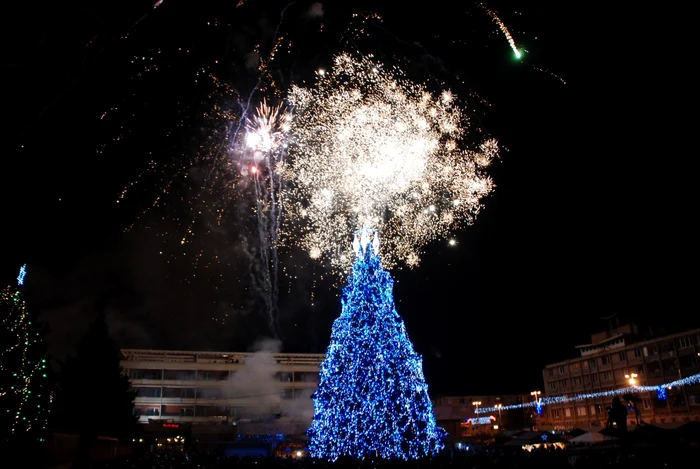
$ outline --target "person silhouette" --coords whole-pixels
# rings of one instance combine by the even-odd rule
[[[620,398],[616,396],[612,401],[612,406],[609,408],[608,427],[616,426],[619,431],[624,433],[627,432],[627,417],[628,411],[626,406],[622,403]]]

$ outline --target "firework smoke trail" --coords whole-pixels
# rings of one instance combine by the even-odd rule
[[[281,162],[284,158],[284,139],[289,127],[290,114],[283,112],[281,106],[271,107],[264,101],[258,107],[254,118],[247,120],[246,146],[253,154],[254,163],[250,168],[254,183],[256,203],[256,214],[258,225],[258,235],[260,246],[260,257],[262,280],[265,294],[264,299],[268,314],[268,322],[275,338],[279,338],[277,332],[279,330],[278,315],[279,284],[278,280],[279,265],[278,248],[279,244],[280,206],[277,200],[283,182],[276,170],[275,160]],[[265,165],[265,174],[261,174],[258,161]]]
[[[495,12],[490,8],[483,3],[477,4],[486,12],[499,27],[502,32],[505,36],[507,40],[517,59],[520,59],[522,55],[520,51],[517,47],[513,38],[509,31],[503,22]]]
[[[279,150],[279,140],[280,134],[276,126],[281,115],[280,108],[271,108],[264,102],[258,106],[254,120],[248,118],[254,94],[261,86],[263,78],[267,71],[267,63],[262,61],[257,82],[249,95],[233,139],[235,143],[244,122],[248,124],[248,136],[258,136],[258,141],[247,140],[247,144],[263,154],[269,181],[269,190],[259,181],[260,175],[259,168],[255,167],[254,182],[256,205],[256,215],[258,224],[259,260],[262,279],[252,279],[262,286],[262,296],[266,309],[269,329],[275,339],[279,339],[279,317],[278,310],[279,288],[279,258],[278,253],[279,221],[278,204],[276,199],[275,184],[275,172],[272,163],[273,152]],[[271,61],[276,50],[280,28],[286,12],[296,1],[287,4],[281,11],[279,20],[272,38],[272,48],[267,62]],[[264,210],[265,202],[269,205],[269,219],[266,219]],[[281,178],[277,183],[282,184]]]
[[[383,261],[389,268],[400,262],[412,267],[418,265],[422,248],[432,240],[446,237],[461,223],[471,223],[481,208],[481,199],[490,193],[494,184],[483,172],[498,155],[498,143],[491,138],[477,143],[468,141],[469,122],[450,91],[445,90],[435,96],[424,86],[410,82],[398,68],[385,69],[370,56],[357,60],[346,53],[335,57],[333,69],[329,72],[319,71],[315,88],[292,87],[288,98],[294,114],[291,124],[288,158],[280,170],[287,180],[281,200],[285,203],[286,221],[282,234],[295,241],[315,259],[324,258],[341,274],[349,269],[353,257],[347,237],[364,226],[376,228],[381,233]],[[294,224],[305,226],[301,238]]]
[[[256,168],[253,185],[255,192],[256,216],[258,224],[257,236],[259,243],[257,251],[249,249],[247,243],[243,250],[250,260],[251,278],[265,305],[270,332],[275,339],[279,339],[278,314],[277,308],[278,298],[278,273],[279,261],[277,249],[278,243],[279,221],[278,208],[273,190],[268,195],[264,184],[259,182],[259,172]],[[259,91],[267,71],[267,64],[272,58],[276,49],[280,28],[284,20],[285,13],[296,1],[287,4],[282,10],[272,40],[273,45],[268,61],[261,61],[257,81],[245,101],[239,101],[241,109],[241,115],[236,125],[232,123],[228,130],[229,139],[221,143],[216,155],[221,155],[227,143],[241,145],[241,135],[246,129],[246,124],[251,122],[249,116],[255,94]],[[202,187],[201,193],[210,190],[210,185],[215,168],[213,164]],[[180,243],[185,244],[188,235],[193,233],[194,217],[190,222]],[[273,224],[265,219],[265,208],[268,203],[271,208],[270,215],[274,219]],[[271,169],[269,153],[266,158],[269,178],[274,178]],[[258,110],[262,112],[270,110],[264,102]],[[241,1],[236,7],[244,6]],[[269,182],[274,187],[274,179]]]

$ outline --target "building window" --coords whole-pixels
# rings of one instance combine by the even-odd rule
[[[556,382],[550,382],[549,385],[551,391],[555,391],[557,389]]]
[[[565,367],[563,366],[559,366],[559,374],[564,374],[565,372]]]
[[[585,416],[587,415],[586,408],[587,407],[581,406],[577,407],[576,408],[576,415],[579,416]]]
[[[225,407],[217,406],[195,406],[195,416],[200,417],[224,417],[228,416],[228,411]]]
[[[607,365],[609,362],[609,358],[608,356],[604,356],[600,358],[600,360],[602,365]]]
[[[643,350],[641,348],[637,348],[633,350],[633,354],[634,358],[642,358],[643,354]]]
[[[582,381],[580,376],[579,376],[572,378],[572,386],[581,386]]]
[[[186,399],[191,399],[195,398],[195,388],[186,388],[168,387],[164,387],[162,395],[163,398]]]
[[[585,360],[581,362],[581,367],[582,365],[583,370],[588,370],[589,368],[589,361],[587,360]]]
[[[567,380],[561,380],[559,383],[560,389],[564,389],[568,387],[568,383]]]
[[[643,408],[646,409],[650,409],[651,407],[651,403],[649,399],[643,399],[642,404],[643,402]]]
[[[576,362],[571,365],[571,371],[573,372],[577,372],[579,371],[581,367],[580,362]]]
[[[164,370],[163,380],[188,381],[194,381],[196,378],[196,370]]]
[[[229,379],[229,371],[212,371],[202,370],[197,373],[197,381],[225,381]]]
[[[307,382],[311,383],[319,381],[319,372],[294,372],[294,382]]]
[[[154,407],[135,407],[133,410],[134,415],[141,416],[160,416],[160,409],[159,405]]]
[[[549,370],[548,368],[548,374],[551,378],[554,374],[554,369],[550,368]]]
[[[553,409],[552,408],[551,413],[552,418],[560,418],[561,414],[559,409]]]
[[[594,359],[590,359],[588,360],[589,368],[594,369],[596,368],[596,363]]]
[[[691,338],[686,336],[687,337],[681,337],[676,340],[676,344],[678,348],[688,348],[693,346],[693,344],[691,340]]]
[[[462,405],[466,405],[467,403],[467,402],[466,398],[462,397],[460,398],[459,399],[459,404]]]
[[[605,371],[603,374],[603,378],[602,378],[604,381],[608,381],[612,380],[612,373],[609,371]]]
[[[143,369],[129,369],[128,373],[128,377],[133,380],[162,380],[162,374],[161,370]]]
[[[625,352],[620,352],[618,355],[620,361],[622,362],[626,361],[626,357]]]
[[[137,397],[142,398],[161,398],[161,387],[136,387],[133,389],[137,392]]]
[[[571,417],[571,408],[566,408],[565,407],[564,412],[565,417]]]
[[[691,355],[683,355],[678,358],[679,366],[682,368],[691,368],[695,367],[695,361],[693,356]]]
[[[589,410],[589,411],[591,415],[595,415],[596,413],[596,406],[594,405],[590,405]]]
[[[204,387],[200,388],[197,388],[196,394],[198,399],[220,399],[226,397],[223,389],[216,387]]]
[[[598,375],[596,374],[592,374],[591,377],[591,383],[593,384],[597,384],[598,382]]]

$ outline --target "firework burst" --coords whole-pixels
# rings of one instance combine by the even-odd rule
[[[300,244],[312,258],[327,259],[338,272],[346,271],[353,259],[349,239],[362,226],[376,227],[381,234],[383,261],[390,267],[402,263],[412,267],[418,265],[423,247],[431,241],[446,236],[461,224],[470,223],[481,207],[481,199],[493,189],[493,182],[483,171],[499,153],[496,140],[488,139],[469,149],[466,137],[470,124],[451,92],[447,90],[432,95],[426,87],[407,80],[399,68],[386,68],[369,57],[356,59],[347,54],[336,55],[332,71],[319,71],[316,84],[313,88],[293,86],[288,97],[294,116],[290,123],[290,142],[288,159],[279,168],[288,182],[281,196],[289,216],[282,233],[284,239]]]

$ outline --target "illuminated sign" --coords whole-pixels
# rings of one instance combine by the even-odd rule
[[[494,416],[490,416],[488,417],[482,417],[472,418],[468,419],[466,423],[472,425],[489,425],[496,420]]]
[[[163,428],[167,428],[178,429],[180,428],[180,424],[174,423],[162,423],[161,426]]]

